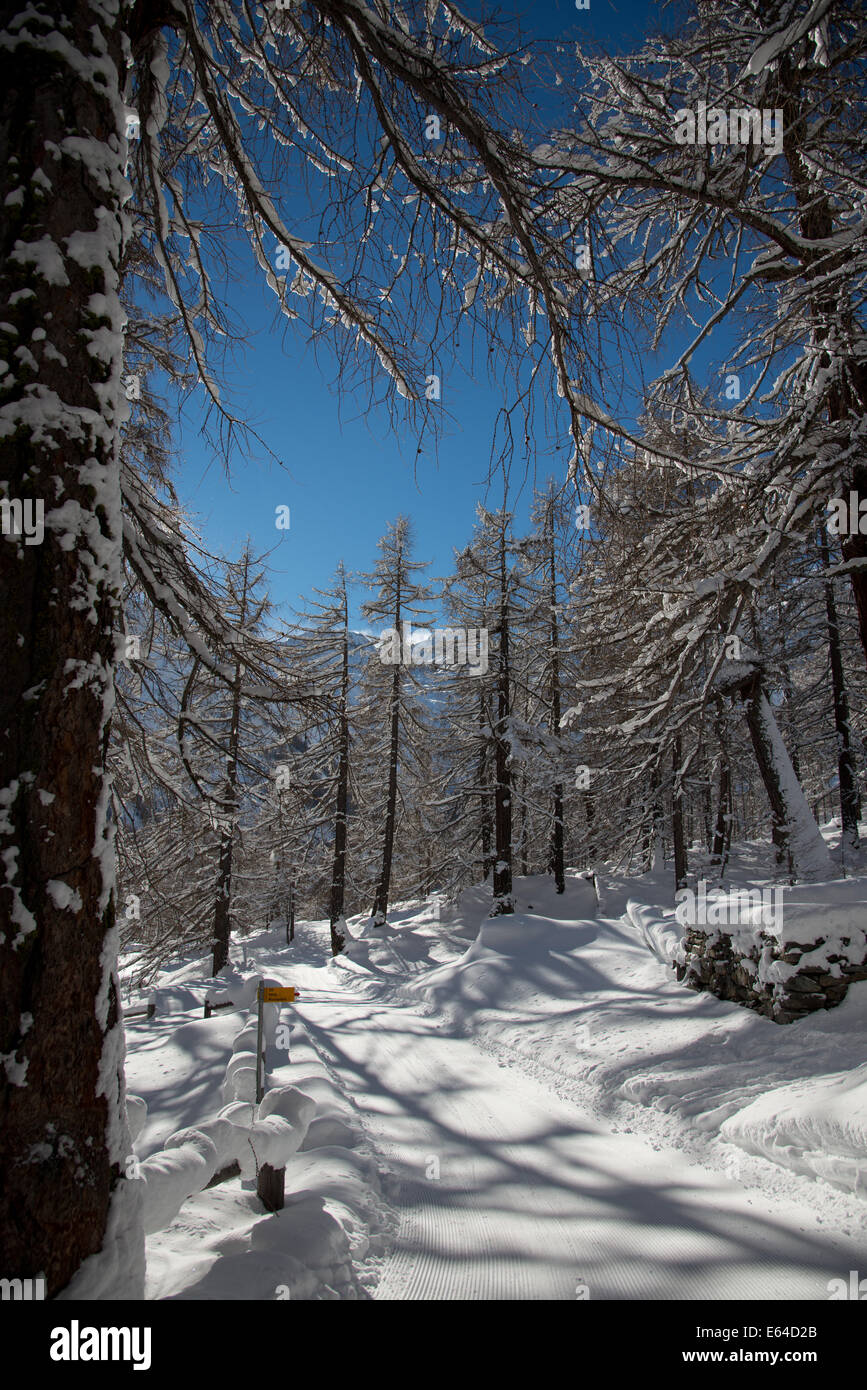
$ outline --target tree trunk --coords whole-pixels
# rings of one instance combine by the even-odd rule
[[[588,867],[592,868],[596,857],[596,845],[593,830],[595,815],[595,793],[587,789],[583,799],[587,837],[586,851],[588,862]]]
[[[675,887],[677,891],[686,886],[688,869],[684,825],[683,794],[677,780],[682,757],[682,748],[681,739],[678,735],[674,742],[672,757],[674,778],[672,788],[672,832],[675,880]]]
[[[240,662],[236,662],[233,686],[226,783],[224,792],[223,813],[224,819],[221,823],[216,898],[215,902],[212,973],[215,977],[228,962],[231,931],[231,902],[234,842],[238,817],[237,784],[240,738],[241,697],[240,692],[243,668]],[[244,604],[241,621],[243,622],[246,609],[246,572],[245,568]]]
[[[663,807],[658,799],[654,804],[653,810],[651,846],[651,868],[653,872],[660,873],[664,872],[665,856]]]
[[[781,682],[784,696],[785,722],[791,761],[797,779],[801,782],[801,763],[796,721],[794,715],[795,701],[790,669],[787,661],[783,658],[780,662]]]
[[[645,819],[642,850],[643,872],[655,871],[663,868],[662,857],[662,808],[659,801],[659,774],[654,770],[651,779],[651,799],[649,819]],[[649,808],[645,808],[645,818]]]
[[[712,855],[714,837],[713,804],[711,781],[707,780],[703,785],[702,794],[702,814],[704,826],[704,843],[707,854]]]
[[[339,955],[345,944],[345,937],[338,926],[344,915],[345,894],[349,758],[349,720],[348,716],[349,672],[348,615],[346,611],[346,591],[344,586],[344,616],[345,620],[342,657],[340,721],[337,787],[335,815],[334,844],[330,901],[330,929],[332,956]]]
[[[862,648],[867,661],[867,536],[855,531],[846,537],[841,546],[841,552],[845,561],[861,561],[860,565],[851,571],[850,578],[855,602]],[[862,503],[867,503],[867,467],[860,465],[854,468],[844,493],[851,490],[857,494],[859,514]]]
[[[384,925],[387,917],[396,815],[398,775],[399,729],[400,665],[394,667],[391,702],[391,722],[387,801],[382,866],[371,917],[374,926]],[[400,631],[399,619],[394,626]]]
[[[479,726],[480,749],[478,763],[478,774],[480,805],[480,841],[482,861],[482,881],[486,881],[493,868],[493,861],[491,853],[492,831],[492,823],[490,799],[487,783],[488,773],[487,722],[484,689],[480,693]]]
[[[520,781],[519,800],[519,817],[518,854],[521,874],[525,877],[529,875],[529,865],[528,852],[529,848],[528,811],[526,797],[526,773],[522,770]]]
[[[851,739],[848,699],[844,675],[839,627],[833,581],[827,579],[824,586],[826,608],[833,705],[837,741],[841,820],[841,842],[844,862],[860,850],[859,825],[861,810]],[[820,528],[819,541],[823,565],[827,570],[830,566],[829,549],[824,525]]]
[[[832,866],[828,852],[793,768],[775,720],[760,674],[756,672],[741,688],[749,731],[760,771],[772,808],[776,844],[790,858],[792,875],[796,878],[817,880],[832,877]]]
[[[551,731],[556,737],[560,732],[561,706],[559,636],[557,605],[557,585],[556,552],[553,513],[553,499],[549,499],[546,517],[548,524],[549,601],[550,615],[551,661]],[[563,784],[558,780],[553,789],[552,800],[553,821],[551,843],[551,871],[554,877],[556,893],[561,894],[565,891],[564,828],[563,821]]]
[[[732,833],[733,805],[731,768],[729,756],[725,709],[721,700],[718,705],[717,729],[720,751],[718,804],[716,821],[711,852],[711,863],[718,868],[720,881],[724,875],[730,851]]]
[[[109,6],[47,2],[36,9],[4,3],[1,22],[18,21],[0,45],[3,103],[0,125],[0,292],[4,306],[0,354],[12,363],[0,385],[0,473],[6,497],[44,508],[44,527],[0,540],[2,687],[0,691],[0,842],[3,882],[0,898],[0,1051],[6,1056],[0,1079],[0,1269],[5,1277],[45,1277],[47,1296],[143,1298],[144,1252],[137,1186],[123,1175],[131,1147],[125,1118],[124,1049],[117,978],[113,840],[105,759],[114,695],[115,634],[122,629],[118,429],[127,412],[120,387],[123,317],[118,296],[118,268],[122,252],[125,143],[121,102],[122,35]],[[71,1282],[89,1256],[86,1283]]]
[[[492,915],[507,915],[514,912],[512,873],[512,794],[511,769],[509,764],[510,670],[509,635],[509,603],[506,568],[505,529],[504,524],[500,542],[499,659],[496,690],[497,700],[497,720],[495,750],[495,795],[494,818],[496,860],[493,873],[493,898]]]

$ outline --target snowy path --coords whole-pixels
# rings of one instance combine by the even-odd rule
[[[402,1216],[395,1251],[386,1263],[376,1296],[381,1299],[574,1299],[584,1284],[591,1299],[738,1299],[827,1300],[827,1281],[857,1267],[859,1252],[851,1240],[807,1233],[795,1205],[772,1203],[630,1134],[611,1131],[574,1106],[560,1100],[515,1068],[502,1066],[468,1040],[445,1037],[434,1022],[408,1007],[362,1001],[340,984],[317,990],[323,974],[310,970],[297,1010],[314,1045],[358,1106],[372,1140],[400,1180],[394,1200]]]

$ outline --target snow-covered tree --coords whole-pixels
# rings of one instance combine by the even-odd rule
[[[318,598],[310,601],[308,619],[292,633],[292,651],[314,684],[319,715],[313,728],[308,730],[305,753],[298,766],[298,773],[309,802],[304,819],[306,833],[316,841],[323,856],[330,850],[330,873],[327,895],[333,955],[338,955],[345,943],[345,918],[347,889],[350,810],[357,798],[352,791],[352,749],[357,736],[356,723],[363,713],[358,696],[353,637],[349,624],[349,580],[341,561],[329,590],[316,590]]]
[[[398,807],[400,769],[411,759],[418,731],[423,727],[418,695],[418,681],[414,668],[424,656],[420,645],[413,641],[413,624],[423,626],[429,614],[430,589],[415,578],[428,564],[412,560],[412,533],[407,517],[397,517],[379,542],[380,555],[373,571],[361,577],[373,594],[361,607],[366,618],[388,625],[381,637],[376,651],[368,660],[366,672],[369,704],[378,705],[381,734],[366,755],[372,759],[373,780],[384,792],[377,796],[376,822],[382,821],[381,862],[370,919],[376,927],[387,921]],[[374,691],[380,692],[380,701],[374,700]]]
[[[626,58],[596,55],[576,45],[574,71],[565,57],[562,73],[583,119],[534,152],[541,166],[559,175],[563,215],[583,229],[592,265],[587,293],[596,315],[619,308],[623,322],[662,350],[668,364],[648,394],[653,414],[677,401],[692,432],[688,448],[661,447],[656,460],[670,470],[716,478],[730,491],[735,519],[728,562],[707,567],[733,604],[744,584],[762,584],[783,548],[800,545],[806,524],[834,498],[854,498],[856,511],[867,504],[863,441],[867,418],[867,359],[863,319],[867,241],[864,204],[867,175],[861,117],[867,20],[859,0],[760,0],[715,4],[695,1],[679,10],[677,24]],[[867,537],[856,524],[843,539],[843,572],[850,574],[867,657]],[[597,494],[617,465],[611,451],[597,447],[595,460],[584,450],[585,478]],[[587,418],[607,440],[637,436],[587,401]],[[699,360],[709,361],[702,384],[692,375]]]
[[[514,661],[511,636],[522,606],[523,572],[512,530],[512,515],[504,509],[492,512],[478,505],[478,521],[470,544],[456,555],[455,577],[448,584],[450,614],[469,629],[474,629],[484,641],[489,678],[478,686],[479,755],[476,792],[483,823],[482,844],[485,860],[490,852],[493,896],[492,916],[513,913],[513,842],[514,754],[518,741],[513,712],[514,694]],[[467,712],[463,698],[462,722],[466,725]],[[488,851],[488,825],[492,831],[492,843]],[[490,777],[490,793],[484,786]],[[467,695],[465,682],[461,695]]]
[[[548,316],[537,354],[562,381],[568,379],[577,278],[556,222],[545,222],[546,182],[511,131],[508,86],[516,70],[452,4],[406,6],[406,15],[360,0],[314,0],[302,6],[187,0],[85,0],[73,5],[5,5],[0,45],[6,111],[0,130],[3,299],[0,464],[9,514],[45,512],[42,544],[20,527],[0,548],[4,593],[2,763],[4,890],[3,984],[5,1132],[1,1217],[3,1268],[45,1276],[50,1295],[68,1286],[89,1255],[88,1292],[141,1293],[143,1263],[136,1188],[121,1178],[126,1151],[122,1039],[115,968],[114,874],[106,761],[120,605],[123,508],[136,517],[130,541],[154,602],[181,626],[191,627],[180,558],[141,479],[122,470],[120,444],[127,405],[120,275],[136,273],[127,249],[138,239],[163,275],[161,291],[184,336],[184,352],[230,438],[242,424],[221,401],[209,349],[225,330],[219,285],[225,265],[227,207],[287,318],[306,315],[316,331],[331,331],[345,365],[368,362],[375,388],[422,399],[430,358],[462,309],[492,321],[492,336],[505,346],[539,304]],[[297,228],[296,190],[306,187],[305,173],[317,184],[323,245],[314,247]],[[429,112],[447,133],[443,153],[432,159],[423,142]],[[436,285],[439,328],[415,335]],[[202,663],[214,661],[224,632],[194,646]],[[61,1231],[40,1219],[51,1208],[68,1213]],[[37,1166],[20,1162],[37,1145],[52,1156]],[[448,274],[427,274],[431,254]],[[143,340],[129,341],[131,363]]]
[[[566,814],[573,802],[571,791],[576,780],[576,742],[561,730],[562,715],[574,689],[575,663],[570,651],[576,637],[571,631],[568,585],[575,568],[576,514],[571,486],[564,492],[550,481],[545,491],[536,496],[533,512],[534,529],[525,546],[528,592],[520,633],[520,649],[517,654],[518,686],[526,705],[526,732],[523,742],[529,784],[518,801],[536,812],[550,829],[544,867],[553,874],[558,894],[564,892],[567,836]],[[548,799],[551,811],[543,806]]]

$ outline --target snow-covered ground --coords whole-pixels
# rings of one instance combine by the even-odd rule
[[[829,1280],[867,1269],[867,1066],[864,1059],[867,983],[853,986],[843,1006],[786,1027],[676,983],[667,961],[677,934],[669,879],[608,877],[601,885],[601,906],[586,881],[571,874],[561,898],[547,879],[519,880],[515,916],[490,920],[486,891],[473,889],[449,910],[432,900],[396,908],[384,929],[351,920],[348,955],[330,962],[327,923],[301,923],[289,948],[277,930],[255,933],[234,945],[229,994],[255,971],[297,986],[302,997],[281,1016],[293,1022],[290,1055],[269,1049],[269,1086],[295,1085],[319,1107],[301,1150],[286,1162],[286,1209],[270,1216],[237,1179],[190,1197],[167,1228],[148,1238],[149,1298],[361,1298],[827,1299]],[[135,1144],[139,1158],[156,1151],[170,1134],[220,1110],[227,1057],[247,1015],[228,1011],[203,1020],[204,961],[185,961],[162,973],[156,991],[157,1017],[128,1023],[128,1086],[148,1102],[148,1118]]]

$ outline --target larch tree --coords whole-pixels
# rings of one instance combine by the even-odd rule
[[[511,636],[522,604],[523,572],[518,560],[518,549],[512,534],[512,515],[504,509],[494,512],[478,507],[479,518],[471,543],[457,556],[456,575],[459,586],[484,595],[488,606],[484,628],[493,680],[480,689],[484,701],[481,713],[484,730],[492,745],[493,816],[492,915],[507,915],[514,911],[513,882],[514,718],[513,714],[514,676]]]
[[[412,623],[422,624],[429,615],[430,590],[415,578],[428,564],[412,560],[412,535],[408,519],[400,516],[379,541],[380,556],[373,571],[363,577],[373,594],[361,607],[366,618],[388,624],[375,654],[369,658],[368,671],[371,688],[382,691],[382,738],[374,752],[372,775],[374,783],[384,786],[384,796],[376,798],[382,807],[382,837],[381,860],[370,918],[375,927],[386,924],[393,863],[401,765],[411,758],[417,722],[413,707],[418,704],[418,680],[413,668],[419,654],[413,650]]]
[[[619,306],[625,324],[667,355],[667,365],[647,394],[652,407],[668,407],[676,397],[692,434],[687,448],[660,450],[660,466],[718,478],[729,487],[750,542],[724,582],[734,601],[744,583],[763,584],[781,549],[800,545],[805,525],[842,497],[867,510],[862,442],[867,422],[867,358],[864,317],[867,240],[863,211],[867,180],[862,115],[867,19],[859,0],[747,0],[737,3],[691,0],[668,30],[625,58],[593,54],[578,47],[560,66],[566,86],[571,81],[581,123],[533,151],[541,166],[559,173],[563,215],[572,226],[585,225],[589,296],[595,314]],[[851,578],[867,658],[867,536],[847,525],[838,572]],[[600,448],[591,464],[580,451],[575,462],[597,497],[617,465],[616,447]],[[634,431],[604,415],[591,401],[582,407],[611,446],[626,440],[639,447]],[[702,357],[710,362],[701,388],[690,373]]]
[[[316,590],[317,598],[310,601],[304,623],[293,631],[291,649],[315,688],[318,714],[309,736],[299,772],[312,803],[304,819],[307,834],[324,837],[323,846],[331,845],[331,866],[327,889],[327,904],[333,956],[341,953],[346,939],[345,924],[349,847],[349,822],[352,799],[352,754],[357,722],[363,711],[358,698],[353,636],[349,624],[349,579],[341,561],[329,590]]]
[[[539,766],[534,781],[534,794],[550,798],[550,837],[546,866],[553,875],[557,893],[565,891],[567,779],[574,783],[575,773],[570,739],[560,730],[563,712],[575,679],[574,663],[569,655],[572,637],[566,585],[575,564],[576,515],[571,486],[565,492],[550,480],[545,491],[535,495],[533,513],[534,530],[527,544],[526,563],[530,592],[523,624],[522,645],[527,651],[528,693],[537,707],[535,716]]]
[[[156,524],[147,486],[122,468],[125,346],[133,364],[142,339],[125,341],[121,275],[135,275],[128,249],[138,241],[156,266],[187,360],[230,440],[242,424],[221,401],[208,351],[225,330],[220,281],[226,262],[226,208],[288,319],[306,316],[316,332],[331,332],[346,366],[367,362],[390,398],[422,399],[425,373],[461,311],[490,321],[492,341],[508,348],[524,319],[545,316],[532,367],[547,363],[561,384],[581,372],[572,351],[579,279],[550,208],[549,185],[509,118],[522,108],[510,85],[516,70],[453,5],[411,7],[411,20],[360,0],[314,0],[302,6],[190,0],[47,0],[0,6],[0,52],[4,97],[0,134],[4,375],[0,384],[0,463],[6,538],[0,550],[3,588],[2,839],[3,1156],[0,1207],[3,1269],[23,1276],[45,1274],[49,1294],[141,1295],[144,1250],[135,1185],[122,1177],[128,1149],[116,964],[115,888],[107,767],[126,521],[151,599],[182,628],[189,623],[178,552]],[[315,183],[319,246],[297,230],[305,174]],[[423,141],[428,113],[449,136],[434,159]],[[212,663],[219,646],[192,632],[189,641],[202,663]],[[436,328],[416,334],[435,294]],[[432,254],[447,275],[432,277],[425,268]]]

